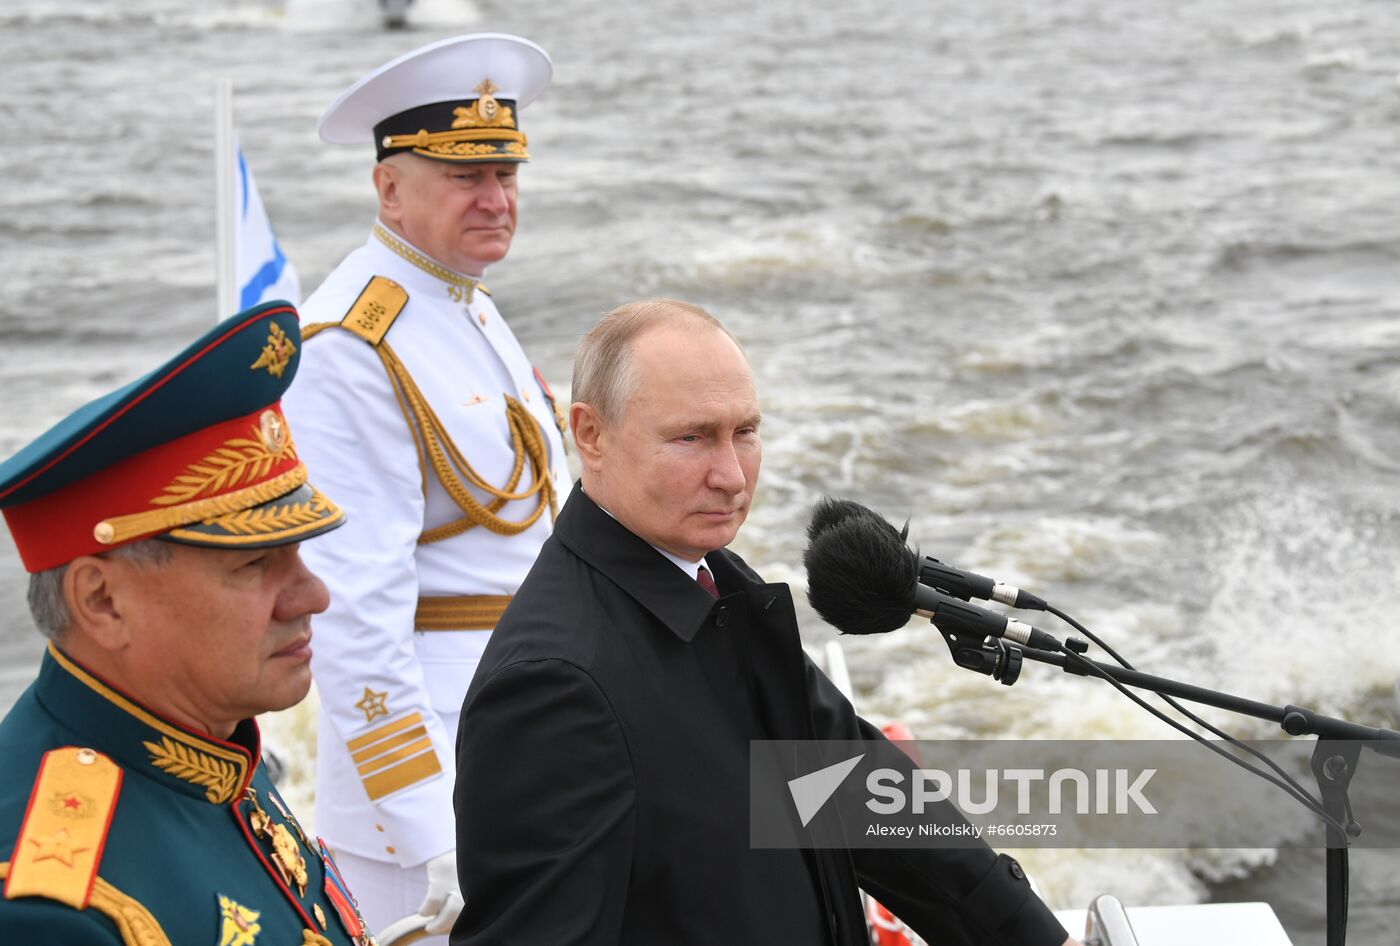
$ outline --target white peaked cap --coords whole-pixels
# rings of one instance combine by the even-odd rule
[[[497,98],[513,101],[517,112],[534,100],[547,86],[554,70],[549,56],[540,46],[524,38],[504,33],[482,33],[455,37],[432,43],[397,58],[370,72],[341,93],[320,117],[317,128],[322,139],[333,144],[374,144],[375,127],[392,116],[426,105],[451,102],[466,102],[478,98],[477,86],[489,80]]]

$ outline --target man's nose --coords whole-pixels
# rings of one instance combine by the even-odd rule
[[[735,495],[743,491],[747,485],[745,475],[736,450],[735,445],[732,441],[723,441],[717,445],[712,454],[708,484],[712,488],[721,490],[731,495]]]
[[[497,215],[503,215],[508,211],[509,203],[505,188],[498,178],[493,175],[488,175],[479,186],[477,194],[477,204],[484,211]]]
[[[325,611],[330,602],[329,592],[324,582],[311,571],[298,555],[292,564],[289,579],[278,598],[275,617],[279,620],[290,621]]]

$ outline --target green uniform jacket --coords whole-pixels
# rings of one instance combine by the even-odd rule
[[[260,737],[254,720],[242,721],[228,742],[190,731],[157,716],[50,646],[37,678],[0,724],[0,869],[6,881],[0,905],[0,944],[167,946],[344,946],[371,942],[317,838],[306,836],[274,789],[261,760]]]

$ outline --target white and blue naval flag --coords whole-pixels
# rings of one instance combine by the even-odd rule
[[[233,214],[234,220],[234,282],[236,287],[238,310],[244,310],[266,300],[284,299],[298,306],[301,301],[300,283],[295,269],[285,256],[277,240],[243,152],[235,137],[235,151],[237,162]]]

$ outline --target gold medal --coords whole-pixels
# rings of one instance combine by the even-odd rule
[[[289,830],[282,824],[274,824],[271,829],[271,837],[273,849],[272,858],[286,884],[295,884],[298,890],[298,895],[304,897],[309,877],[306,862],[300,851],[299,846]]]
[[[261,807],[258,802],[256,790],[249,786],[245,792],[245,798],[252,806],[252,810],[249,814],[249,822],[256,836],[262,838],[270,838],[269,827],[271,823],[270,816]]]

